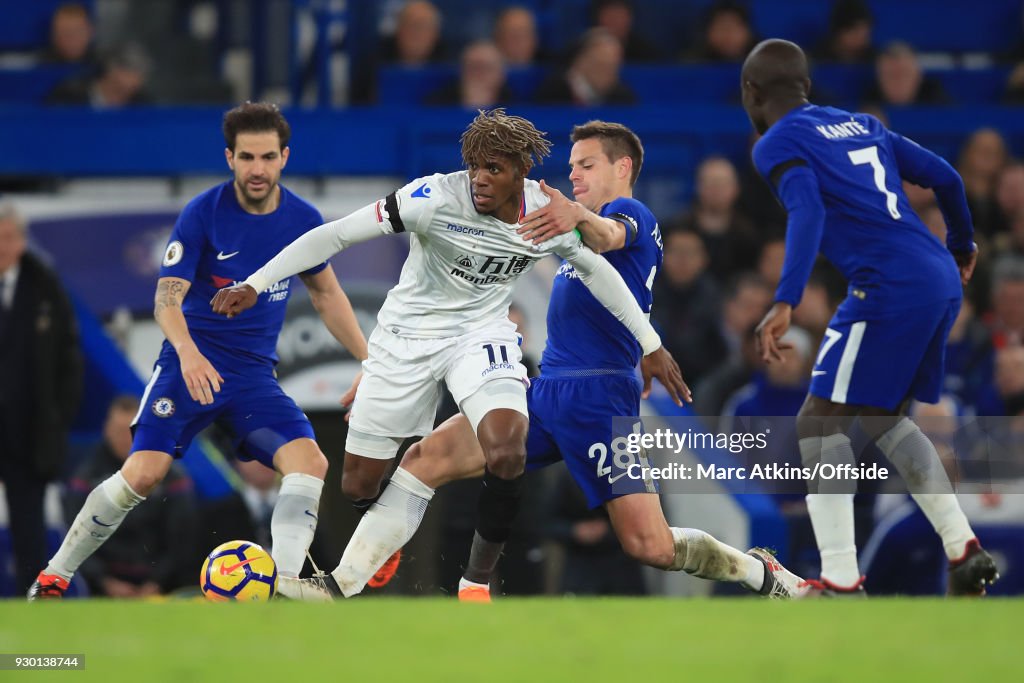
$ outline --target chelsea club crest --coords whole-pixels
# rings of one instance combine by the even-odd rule
[[[157,417],[166,418],[172,416],[175,411],[175,403],[170,398],[162,397],[157,399],[152,403],[151,410]]]

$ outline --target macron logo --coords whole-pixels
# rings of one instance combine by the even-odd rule
[[[239,251],[233,252],[229,254],[224,254],[221,250],[216,257],[218,261],[228,260],[239,253]]]
[[[411,197],[416,198],[429,198],[431,191],[431,189],[427,183],[425,183],[411,193]]]

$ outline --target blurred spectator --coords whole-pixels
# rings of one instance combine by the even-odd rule
[[[1024,62],[1019,62],[1011,71],[1007,81],[1006,91],[1003,96],[1003,103],[1005,104],[1018,106],[1024,104]]]
[[[941,84],[936,80],[924,75],[916,54],[907,43],[895,42],[889,44],[876,58],[876,80],[866,93],[864,99],[866,103],[882,106],[902,106],[918,104],[929,105],[944,104],[949,101]]]
[[[932,203],[916,211],[924,224],[929,230],[941,243],[945,244],[946,240],[946,230],[945,219],[940,209],[936,203]]]
[[[279,480],[276,472],[254,461],[241,461],[232,456],[235,452],[233,437],[225,431],[215,426],[203,432],[210,444],[232,464],[240,477],[233,478],[234,490],[221,497],[201,500],[201,504],[198,547],[203,555],[224,542],[235,539],[246,539],[254,541],[269,551],[272,547],[271,536],[271,520],[279,489]]]
[[[936,198],[933,191],[929,188],[924,188],[908,181],[904,180],[902,184],[905,193],[911,206],[918,215],[936,205]]]
[[[460,61],[460,74],[457,80],[428,96],[425,103],[432,105],[459,105],[469,108],[487,108],[507,104],[513,100],[513,95],[507,86],[505,66],[500,52],[493,42],[487,41],[478,41],[470,44],[463,50]]]
[[[87,105],[97,109],[117,108],[149,103],[149,96],[145,89],[150,67],[149,59],[138,46],[129,46],[108,55],[103,59],[98,73],[88,77],[74,77],[57,85],[47,98],[48,104],[65,105]]]
[[[709,271],[720,283],[740,271],[754,269],[759,253],[759,240],[757,232],[751,222],[738,208],[740,187],[736,170],[731,162],[723,157],[713,156],[703,160],[697,168],[696,179],[696,194],[689,212],[678,221],[682,226],[698,231],[704,239],[710,258]]]
[[[997,202],[997,188],[1001,173],[1006,166],[1009,159],[1005,140],[999,132],[991,128],[983,128],[974,132],[963,145],[959,159],[957,169],[963,179],[975,230],[985,237],[991,237],[999,226],[1000,217],[999,206]]]
[[[653,288],[654,303],[651,313],[652,322],[662,336],[663,343],[679,364],[684,378],[691,387],[717,365],[726,359],[727,353],[720,327],[722,301],[718,287],[707,271],[708,257],[702,237],[691,228],[677,228],[663,233],[664,255],[662,268]]]
[[[705,421],[709,429],[719,431],[719,417],[726,402],[735,392],[752,380],[754,373],[762,364],[756,347],[755,324],[740,335],[740,350],[708,373],[695,387],[691,384],[693,391],[695,412],[699,415],[708,417]]]
[[[1024,259],[1008,256],[998,260],[993,267],[992,284],[992,310],[986,321],[992,335],[993,345],[996,349],[1024,343]]]
[[[529,67],[538,62],[546,61],[539,50],[539,42],[535,18],[532,11],[522,6],[512,6],[503,10],[496,19],[493,35],[494,42],[501,53],[506,65],[511,68]]]
[[[255,460],[247,461],[238,460],[235,465],[245,484],[240,493],[246,505],[254,530],[253,535],[242,537],[252,539],[269,551],[272,547],[271,523],[274,507],[277,501],[280,486],[277,473]]]
[[[1013,224],[1020,216],[1024,215],[1024,164],[1017,162],[1012,162],[1002,168],[996,186],[995,197],[999,212],[995,229],[996,234],[1011,230]]]
[[[798,327],[792,325],[779,341],[790,348],[781,351],[784,361],[765,364],[759,361],[759,368],[753,373],[750,383],[737,390],[724,404],[718,430],[727,433],[766,433],[770,434],[765,448],[756,450],[754,462],[796,466],[801,466],[795,420],[789,416],[795,416],[806,398],[814,359],[814,347],[810,334]],[[787,508],[791,505],[802,507],[804,494],[776,492],[776,501]],[[773,485],[767,484],[769,491]]]
[[[966,296],[948,336],[945,357],[945,371],[943,391],[955,397],[959,402],[979,415],[1001,414],[1002,407],[995,392],[993,383],[994,357],[991,333],[977,317],[972,303]]]
[[[352,102],[357,103],[373,103],[377,97],[377,74],[380,67],[385,65],[417,68],[442,62],[446,56],[441,37],[441,15],[437,7],[427,0],[412,0],[401,7],[397,14],[395,32],[381,40],[376,54],[371,63],[356,76],[352,90]]]
[[[813,270],[805,289],[799,305],[793,312],[793,323],[807,331],[811,336],[815,344],[821,339],[837,307],[839,302],[829,289],[827,278],[824,271],[829,267],[823,260]]]
[[[381,42],[380,54],[382,63],[413,67],[441,61],[444,56],[444,47],[441,41],[441,16],[436,6],[426,0],[412,0],[404,5],[398,12],[395,33]]]
[[[81,565],[80,574],[87,582],[92,594],[116,598],[134,598],[158,595],[193,583],[195,579],[196,518],[192,482],[175,463],[163,481],[120,526],[115,534],[94,554]],[[133,396],[119,396],[111,403],[104,425],[102,440],[68,483],[65,505],[67,519],[74,519],[91,490],[119,470],[130,453],[132,443],[131,424],[139,408],[139,400]]]
[[[623,48],[619,41],[603,28],[592,28],[584,34],[566,72],[554,74],[542,83],[535,96],[536,102],[544,104],[573,104],[585,106],[635,104],[636,97],[632,90],[619,79],[623,58]]]
[[[623,49],[625,62],[655,62],[664,58],[661,52],[654,44],[638,33],[634,25],[634,6],[632,0],[593,0],[592,5],[593,22],[595,26],[605,29],[621,42]]]
[[[750,19],[749,11],[744,4],[730,0],[718,0],[708,11],[702,37],[697,48],[693,51],[683,55],[684,59],[708,62],[728,62],[737,63],[742,61],[757,42]]]
[[[46,543],[43,505],[45,485],[59,475],[66,453],[68,432],[77,409],[82,390],[82,364],[74,310],[57,274],[27,249],[27,225],[12,204],[0,204],[0,478],[4,483],[7,497],[12,547],[16,562],[17,590],[23,595],[45,562]]]
[[[1000,397],[1004,403],[1005,415],[1010,416],[1024,415],[1024,346],[1014,345],[999,350],[996,355],[995,366],[995,381]]]
[[[529,332],[529,327],[526,313],[522,307],[513,302],[509,307],[508,316],[509,321],[516,325],[517,332],[520,337],[521,345],[523,348],[521,363],[527,368],[527,376],[531,377],[539,375],[539,365],[536,358],[527,349],[531,347],[531,338]]]
[[[740,182],[741,190],[737,205],[742,214],[748,216],[759,231],[769,233],[784,233],[787,222],[787,213],[768,184],[757,171],[752,162],[752,147],[760,137],[756,131],[752,131]]]
[[[759,275],[752,273],[743,273],[733,279],[728,288],[723,313],[723,333],[731,356],[739,355],[746,334],[758,324],[772,303],[774,293]]]
[[[77,65],[89,70],[95,68],[96,62],[93,43],[94,29],[90,16],[85,6],[79,3],[67,3],[60,6],[53,15],[50,28],[50,41],[41,58],[42,63],[65,65]]]
[[[549,497],[548,536],[564,546],[565,560],[558,588],[559,592],[574,595],[642,595],[647,593],[641,565],[624,553],[612,527],[604,507],[589,509],[584,495],[566,467],[559,467],[554,485]]]
[[[1001,255],[1007,255],[1019,258],[1024,258],[1024,211],[1023,209],[1010,218],[1006,231],[999,234],[995,242],[996,252]]]
[[[766,241],[762,244],[757,266],[758,273],[764,280],[767,285],[774,290],[778,285],[781,278],[785,254],[785,239],[780,236]]]
[[[831,13],[828,37],[819,50],[817,56],[820,61],[847,64],[870,64],[875,59],[875,51],[872,42],[873,18],[870,9],[863,0],[836,0]]]
[[[814,359],[814,349],[812,337],[805,330],[792,325],[781,339],[781,343],[790,347],[782,351],[784,361],[763,365],[750,384],[736,392],[727,402],[722,416],[795,416],[806,398]],[[780,461],[784,462],[789,459],[783,456]],[[795,453],[799,453],[798,449],[792,448]]]

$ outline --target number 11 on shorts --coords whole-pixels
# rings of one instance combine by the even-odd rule
[[[496,357],[495,348],[494,344],[483,344],[483,348],[487,351],[489,362],[492,366],[497,362]],[[500,352],[502,363],[509,363],[506,345],[499,345],[497,348]]]

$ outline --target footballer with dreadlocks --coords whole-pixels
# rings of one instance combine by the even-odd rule
[[[410,232],[410,251],[399,280],[381,308],[351,410],[342,481],[345,495],[369,508],[322,593],[358,594],[383,565],[396,563],[380,550],[393,540],[381,537],[381,529],[406,528],[411,538],[435,490],[399,466],[381,494],[381,485],[404,439],[428,434],[433,426],[443,380],[478,438],[486,463],[478,509],[477,533],[499,553],[519,504],[529,425],[526,392],[528,382],[515,327],[507,318],[514,282],[550,252],[572,264],[581,282],[628,329],[648,358],[643,371],[660,380],[676,396],[684,387],[679,370],[619,273],[604,259],[582,244],[578,233],[567,233],[536,246],[517,233],[522,217],[550,202],[538,183],[526,177],[533,165],[549,153],[551,143],[530,121],[495,109],[480,112],[460,138],[466,170],[422,177],[350,215],[314,229],[292,243],[241,284],[220,290],[212,302],[214,311],[230,317],[244,313],[273,284],[311,267],[349,246],[383,234]]]

